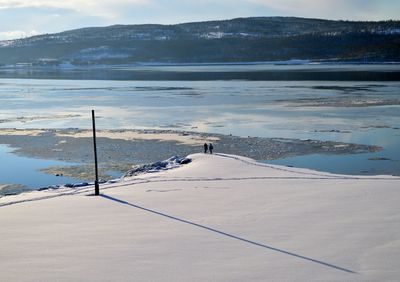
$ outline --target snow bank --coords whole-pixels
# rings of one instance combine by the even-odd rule
[[[150,173],[154,173],[159,172],[163,170],[166,170],[179,167],[184,164],[187,164],[191,162],[191,158],[181,158],[177,156],[174,156],[166,160],[144,165],[137,165],[135,166],[124,174],[122,178],[127,178],[135,176],[141,174]]]
[[[101,184],[102,197],[91,196],[93,188],[61,189],[54,191],[42,191],[0,198],[0,280],[5,281],[396,281],[400,275],[400,217],[398,211],[400,195],[399,178],[386,176],[365,177],[336,175],[314,171],[258,163],[250,159],[236,156],[196,154],[188,156],[193,162],[178,168],[137,175],[119,183]]]

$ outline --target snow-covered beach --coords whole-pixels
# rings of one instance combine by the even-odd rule
[[[398,212],[400,193],[398,177],[384,176],[343,176],[303,169],[266,165],[239,156],[194,154],[189,156],[191,163],[170,170],[138,175],[120,182],[102,185],[100,197],[91,196],[92,187],[38,191],[0,198],[0,259],[0,281],[6,281],[311,281],[396,281],[400,276],[400,216]]]

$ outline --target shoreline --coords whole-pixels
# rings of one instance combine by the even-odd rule
[[[98,130],[97,135],[100,169],[100,177],[105,180],[114,179],[116,175],[124,173],[133,166],[155,162],[175,156],[183,156],[202,151],[204,142],[213,142],[216,152],[231,154],[239,154],[260,161],[279,159],[294,156],[303,156],[311,154],[345,155],[380,151],[381,147],[365,145],[325,141],[276,138],[246,137],[227,135],[171,130],[147,130],[120,129],[116,130]],[[68,166],[50,166],[39,170],[45,173],[62,177],[68,177],[85,181],[92,179],[93,172],[92,157],[92,130],[80,129],[0,129],[0,143],[14,148],[12,154],[31,158],[53,160],[72,164]],[[55,183],[48,183],[49,187]],[[44,187],[34,187],[38,189]]]
[[[138,81],[205,81],[228,80],[269,81],[371,81],[393,82],[400,81],[400,64],[396,63],[360,64],[362,63],[334,63],[288,64],[284,62],[277,62],[274,64],[241,64],[225,65],[221,64],[209,65],[144,65],[80,67],[64,68],[42,67],[14,68],[0,68],[0,78],[9,79],[40,79],[93,80]]]

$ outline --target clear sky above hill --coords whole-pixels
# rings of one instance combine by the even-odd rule
[[[105,26],[115,24],[138,24],[149,23],[172,24],[186,22],[211,20],[228,19],[239,17],[264,16],[292,16],[314,18],[350,20],[384,20],[400,18],[400,0],[71,0],[0,0],[0,40],[11,39],[45,33],[52,33],[76,28],[94,26]]]

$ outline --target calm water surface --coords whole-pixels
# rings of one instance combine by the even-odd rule
[[[40,172],[40,170],[51,166],[65,166],[70,164],[63,162],[49,160],[28,158],[19,156],[12,153],[13,149],[4,145],[0,145],[0,159],[1,183],[7,184],[22,185],[29,189],[45,187],[51,185],[60,185],[68,183],[76,183],[81,182],[80,180],[68,177],[60,177]],[[0,189],[0,195],[4,194]],[[16,189],[15,191],[20,191],[20,189]],[[14,191],[6,191],[10,193]]]

